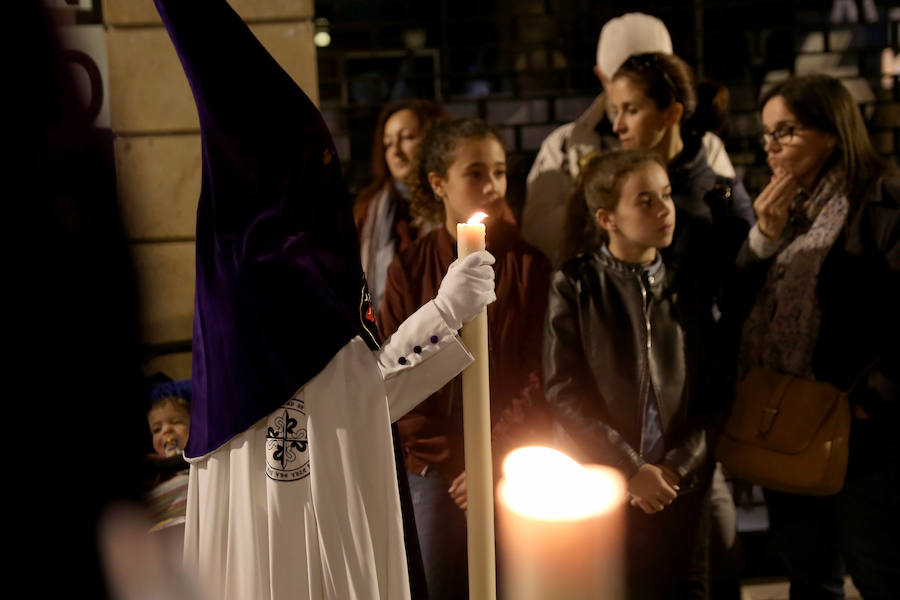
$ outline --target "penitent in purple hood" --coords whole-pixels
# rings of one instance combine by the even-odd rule
[[[357,233],[351,216],[351,201],[342,178],[334,144],[318,109],[273,59],[224,0],[154,0],[185,70],[197,106],[202,136],[202,184],[197,215],[196,244],[196,281],[193,348],[193,395],[191,429],[186,455],[193,458],[209,453],[280,406],[317,373],[353,337],[360,334],[373,348],[378,344],[359,256]]]

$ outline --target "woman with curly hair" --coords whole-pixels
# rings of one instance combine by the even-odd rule
[[[517,443],[541,440],[548,424],[536,378],[539,371],[542,324],[546,305],[550,265],[541,253],[521,240],[517,229],[506,216],[506,155],[496,132],[481,120],[463,119],[436,123],[420,143],[411,192],[411,214],[438,222],[442,225],[399,253],[389,269],[379,326],[386,339],[406,318],[434,296],[446,271],[456,258],[456,226],[480,210],[488,214],[486,246],[496,259],[497,301],[488,309],[491,398],[492,441],[496,460]],[[466,542],[466,491],[462,434],[462,411],[459,379],[440,389],[398,422],[430,598],[465,598]]]

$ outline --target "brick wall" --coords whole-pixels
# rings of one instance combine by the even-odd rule
[[[368,182],[372,130],[381,104],[411,90],[445,103],[451,115],[483,117],[500,128],[511,166],[509,200],[517,208],[523,200],[525,176],[542,138],[558,125],[576,118],[601,89],[592,72],[599,29],[608,18],[629,11],[642,11],[662,17],[670,29],[676,53],[696,67],[699,76],[718,80],[730,87],[731,109],[729,124],[722,134],[733,160],[751,192],[759,191],[769,176],[757,138],[760,128],[756,104],[761,90],[782,75],[821,71],[842,78],[861,104],[875,144],[884,155],[897,158],[900,148],[900,81],[896,74],[882,81],[881,64],[883,50],[898,51],[898,9],[877,0],[875,20],[867,20],[862,0],[857,0],[857,23],[832,21],[832,3],[821,0],[729,0],[684,2],[640,0],[457,1],[441,0],[426,4],[397,0],[385,2],[382,12],[371,6],[360,16],[353,0],[319,0],[316,11],[330,19],[332,46],[319,52],[323,111],[338,141],[352,187],[358,190]],[[429,69],[424,62],[388,62],[375,60],[374,53],[404,49],[403,31],[423,31],[425,46],[406,51],[408,56],[436,53],[438,68]]]

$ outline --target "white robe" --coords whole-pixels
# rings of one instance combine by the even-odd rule
[[[390,424],[470,365],[472,357],[432,304],[428,303],[403,323],[381,350],[372,353],[359,336],[347,343],[322,370],[280,408],[211,453],[191,460],[184,556],[185,569],[196,574],[215,599],[251,600],[295,598],[353,600],[410,598],[399,499]]]

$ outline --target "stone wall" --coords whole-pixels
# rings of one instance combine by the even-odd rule
[[[194,275],[194,230],[201,169],[199,126],[196,110],[182,67],[151,0],[103,0],[109,67],[109,92],[111,127],[116,136],[115,149],[118,190],[123,223],[132,248],[141,301],[142,341],[148,349],[148,372],[160,370],[177,379],[191,376],[189,344],[192,334]],[[267,49],[315,102],[318,97],[316,54],[313,42],[313,0],[230,0],[232,5]]]

